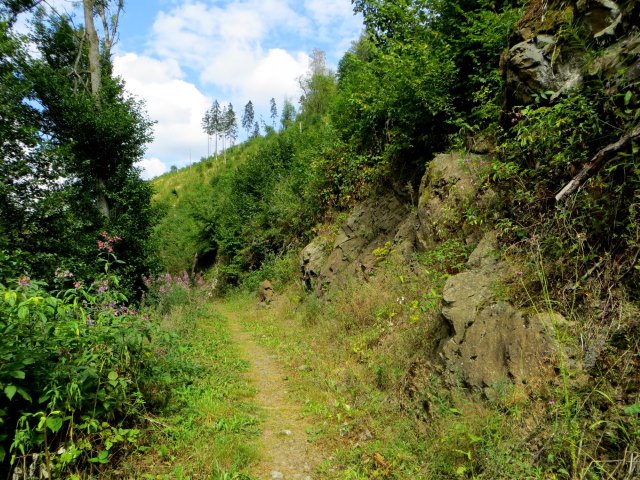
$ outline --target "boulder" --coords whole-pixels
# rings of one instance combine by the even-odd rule
[[[481,389],[492,386],[502,381],[511,381],[517,383],[526,383],[540,374],[544,365],[554,356],[557,349],[553,334],[554,325],[564,322],[563,318],[557,313],[531,314],[520,311],[499,296],[500,286],[514,274],[505,262],[498,260],[496,233],[491,231],[484,237],[468,260],[469,270],[450,277],[444,288],[442,314],[449,327],[449,336],[440,344],[440,355],[448,372],[471,387]]]
[[[315,238],[303,251],[301,258],[302,277],[306,284],[321,294],[338,276],[345,275],[366,278],[379,259],[372,252],[388,243],[392,244],[398,233],[400,225],[407,220],[408,209],[395,194],[390,193],[372,197],[357,206],[338,230],[332,247],[327,249],[325,240]],[[406,245],[412,243],[411,233],[405,231],[402,241]]]
[[[272,301],[274,294],[273,288],[271,282],[268,280],[264,280],[260,285],[258,291],[259,300],[263,303],[268,304]]]
[[[331,250],[331,246],[325,237],[320,236],[315,238],[302,250],[300,260],[301,277],[307,289],[320,288],[319,279],[320,275]]]
[[[615,36],[616,29],[622,24],[622,12],[618,4],[611,0],[578,0],[577,5],[578,12],[583,13],[583,22],[589,29],[592,35],[596,39],[609,36]]]

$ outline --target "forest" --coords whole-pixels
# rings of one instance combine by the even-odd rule
[[[147,182],[137,166],[153,136],[155,121],[114,71],[113,50],[127,1],[82,0],[82,24],[36,0],[0,0],[0,478],[258,479],[640,479],[640,39],[640,3],[635,0],[351,0],[352,11],[364,20],[362,32],[333,70],[322,50],[309,51],[308,71],[299,78],[300,99],[269,100],[270,122],[257,117],[253,106],[267,99],[250,99],[238,114],[226,99],[215,99],[200,122],[208,141],[208,156]],[[17,27],[28,16],[28,34]]]

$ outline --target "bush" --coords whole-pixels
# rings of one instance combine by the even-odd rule
[[[95,471],[137,442],[139,431],[134,427],[145,410],[145,403],[139,386],[143,377],[147,376],[158,356],[151,339],[159,333],[158,326],[126,304],[126,299],[118,290],[120,278],[110,273],[111,265],[116,261],[112,254],[113,244],[119,239],[105,235],[100,244],[105,273],[88,286],[75,281],[72,287],[53,294],[46,291],[43,284],[25,276],[0,287],[0,396],[4,397],[0,409],[0,464],[5,472],[10,464],[26,466],[41,452],[45,470],[56,478],[79,468]],[[72,279],[70,271],[60,272],[60,278]]]

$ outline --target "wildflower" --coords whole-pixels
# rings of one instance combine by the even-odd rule
[[[30,286],[30,279],[28,276],[24,275],[18,279],[18,286],[22,287],[29,286]]]
[[[81,282],[77,281],[73,283],[73,287],[76,289],[80,289],[82,285],[81,286]]]
[[[86,325],[91,327],[95,326],[95,321],[89,316],[87,316],[86,319]]]
[[[106,280],[102,280],[104,281],[101,281],[98,287],[98,293],[105,293],[108,289],[108,283]]]

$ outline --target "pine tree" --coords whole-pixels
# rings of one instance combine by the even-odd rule
[[[270,108],[272,123],[272,125],[275,129],[275,122],[278,116],[277,108],[275,98],[272,97],[270,101]]]
[[[249,135],[250,131],[253,127],[255,115],[254,108],[251,100],[245,105],[244,113],[242,119],[242,124],[243,128],[247,131],[247,135]]]

